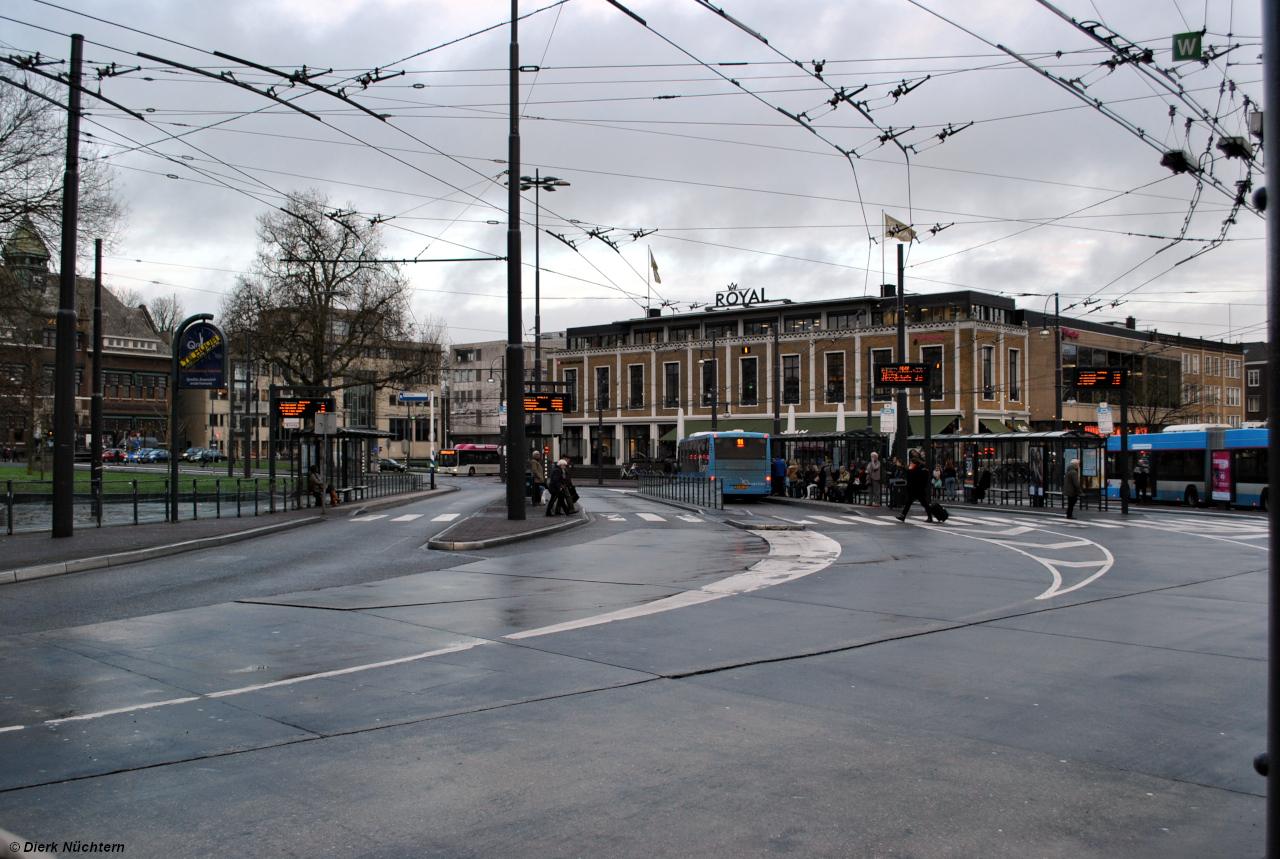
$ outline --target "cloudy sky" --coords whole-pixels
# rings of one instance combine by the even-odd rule
[[[1173,70],[1188,95],[1185,102],[1132,64],[1108,69],[1109,52],[1035,0],[975,3],[970,0],[720,0],[715,4],[764,38],[767,44],[694,0],[629,0],[644,27],[605,0],[522,0],[520,33],[523,166],[571,183],[543,201],[542,235],[543,330],[633,318],[648,301],[684,308],[733,283],[801,301],[875,292],[896,251],[880,237],[884,212],[916,226],[921,238],[908,250],[907,289],[921,294],[964,288],[1038,296],[1059,292],[1068,314],[1109,321],[1134,315],[1142,328],[1248,341],[1264,337],[1263,230],[1259,217],[1243,209],[1218,245],[1244,163],[1222,157],[1207,121],[1186,122],[1201,107],[1215,120],[1216,134],[1246,135],[1245,98],[1261,100],[1258,4],[1215,0],[1061,0],[1059,8],[1154,51],[1154,67]],[[130,219],[123,239],[107,261],[108,282],[152,296],[176,292],[189,311],[212,310],[255,255],[257,219],[290,191],[317,189],[342,208],[382,217],[389,256],[421,259],[499,255],[506,249],[505,191],[495,179],[506,167],[508,26],[509,4],[483,0],[225,0],[219,3],[7,0],[0,11],[0,51],[66,58],[69,32],[83,33],[90,66],[143,69],[104,81],[103,94],[146,115],[142,123],[98,103],[84,126],[116,167]],[[500,262],[409,264],[416,315],[446,319],[454,343],[504,335],[506,267]],[[215,50],[279,70],[333,70],[321,79],[389,120],[382,122],[330,96],[285,89],[278,77],[213,56]],[[269,87],[316,115],[318,120],[228,84],[136,57],[139,51]],[[1202,29],[1216,60],[1173,64],[1173,34]],[[533,199],[524,207],[525,327],[533,327]],[[1111,119],[994,46],[1005,47],[1103,103]],[[1165,149],[1187,149],[1205,181],[1160,166]],[[650,248],[663,278],[648,297],[645,273]],[[391,77],[365,88],[352,80],[376,69]],[[1022,306],[1044,307],[1046,298],[1022,297]]]

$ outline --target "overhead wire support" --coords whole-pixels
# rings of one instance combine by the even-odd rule
[[[751,35],[768,46],[768,40],[761,34],[727,13],[721,8],[715,6],[705,0],[694,0],[700,5],[719,15],[745,32]],[[817,73],[820,80],[820,67]]]
[[[38,66],[48,64],[39,62],[38,53],[35,57],[36,63],[23,63],[23,58],[7,57],[0,57],[0,62],[6,63],[22,70],[70,87],[81,93],[101,101],[121,110],[139,120],[146,121],[145,117],[133,110],[88,89],[81,85],[60,76],[41,71]],[[59,106],[65,109],[64,104]]]
[[[391,115],[378,113],[351,99],[339,90],[334,90],[314,82],[314,78],[330,73],[333,70],[307,75],[305,65],[301,71],[289,73],[218,51],[213,51],[214,56],[234,62],[279,76],[291,82],[309,87],[318,92],[332,96],[376,119],[386,122]]]
[[[277,96],[269,90],[261,90],[247,83],[238,80],[229,72],[217,74],[143,52],[138,51],[136,55],[148,60],[188,71],[202,76],[232,84],[278,103],[322,123],[324,122],[320,117],[288,101]]]

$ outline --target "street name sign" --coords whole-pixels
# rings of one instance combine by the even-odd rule
[[[397,401],[402,404],[409,403],[430,403],[434,395],[430,392],[401,392],[397,394]]]

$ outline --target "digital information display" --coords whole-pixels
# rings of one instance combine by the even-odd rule
[[[281,398],[276,400],[276,417],[288,419],[294,419],[310,417],[317,413],[330,413],[334,408],[335,402],[333,398]]]
[[[560,413],[564,412],[565,399],[564,395],[548,394],[529,394],[524,397],[524,408],[526,413]]]
[[[1064,370],[1065,382],[1070,386],[1088,389],[1119,389],[1127,387],[1129,368],[1076,368]]]
[[[941,366],[937,364],[932,365],[925,363],[902,363],[904,364],[882,365],[876,365],[876,387],[923,387],[927,384],[926,379],[931,369],[935,372],[941,372]]]

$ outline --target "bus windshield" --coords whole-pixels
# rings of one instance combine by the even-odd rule
[[[714,451],[716,460],[744,460],[761,461],[767,457],[767,439],[761,438],[728,437],[715,439],[715,447]]]
[[[453,450],[443,450],[439,452],[439,467],[445,468],[456,467],[458,463],[458,459],[457,452]]]

